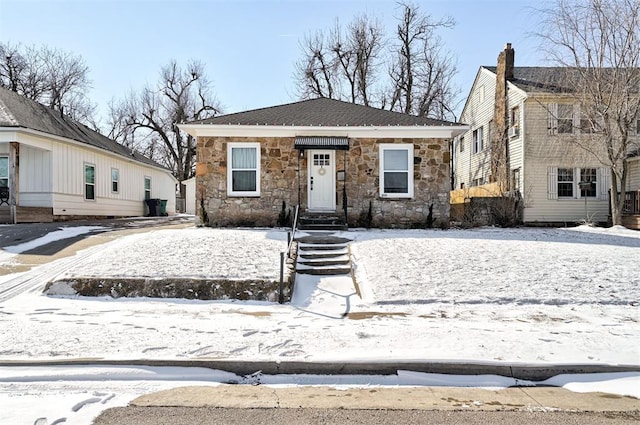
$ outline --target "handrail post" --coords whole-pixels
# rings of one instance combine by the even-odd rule
[[[284,281],[284,256],[285,256],[284,252],[280,252],[280,270],[279,291],[279,304],[283,304],[284,302],[284,295],[283,291]]]

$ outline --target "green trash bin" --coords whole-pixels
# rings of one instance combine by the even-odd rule
[[[166,208],[168,200],[162,199],[160,201],[160,216],[168,216],[168,214]]]

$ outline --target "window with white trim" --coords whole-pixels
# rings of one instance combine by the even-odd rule
[[[229,196],[260,196],[260,143],[229,143],[227,150],[228,163],[227,172],[227,190]]]
[[[590,167],[580,168],[558,167],[549,167],[548,174],[548,199],[576,199],[587,198],[608,199],[608,170],[605,168],[601,169]]]
[[[569,134],[573,133],[573,126],[574,104],[558,104],[557,121],[557,134]]]
[[[84,192],[84,196],[86,200],[95,200],[95,166],[91,164],[84,164],[84,184],[85,188]]]
[[[113,193],[118,193],[119,191],[119,170],[115,168],[111,168],[111,177],[112,185],[111,189]]]
[[[413,197],[414,184],[413,179],[413,144],[381,144],[379,153],[380,157],[380,196],[391,198],[409,198]]]
[[[558,168],[557,173],[557,194],[558,198],[573,198],[574,194],[574,187],[575,183],[574,176],[574,170],[571,168]]]
[[[483,127],[480,127],[475,130],[474,130],[472,134],[473,136],[473,153],[478,153],[482,151],[484,147],[484,134]]]
[[[465,146],[465,144],[464,137],[460,137],[459,146],[459,152],[464,152]]]
[[[4,156],[0,156],[0,187],[8,187],[9,183],[9,164],[8,157]]]
[[[144,178],[144,196],[145,200],[151,199],[151,178],[146,176]]]

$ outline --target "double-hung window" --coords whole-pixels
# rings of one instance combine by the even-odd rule
[[[484,142],[483,127],[479,127],[479,128],[473,131],[473,153],[478,153],[482,151],[484,147]]]
[[[413,197],[414,184],[413,179],[413,144],[380,144],[380,196],[391,198],[409,198]]]
[[[118,169],[112,168],[111,173],[112,187],[111,189],[113,193],[118,193],[119,191],[119,171]]]
[[[557,116],[557,134],[569,134],[573,133],[573,124],[574,104],[557,104],[558,111]]]
[[[558,168],[557,173],[557,194],[558,198],[574,198],[574,168]]]
[[[84,183],[85,189],[84,194],[86,200],[95,200],[95,166],[91,164],[84,164]]]
[[[260,143],[228,143],[227,191],[229,196],[244,196],[251,197],[260,196]]]
[[[580,168],[580,183],[591,183],[590,185],[586,185],[580,188],[580,193],[582,198],[587,197],[593,198],[597,196],[596,186],[597,178],[597,168]]]
[[[597,198],[602,199],[607,196],[608,182],[608,170],[604,169],[590,168],[573,168],[549,167],[548,175],[549,179],[548,183],[549,187],[548,191],[549,199],[568,199],[591,198]]]
[[[151,179],[152,178],[144,176],[144,194],[145,200],[151,199]]]

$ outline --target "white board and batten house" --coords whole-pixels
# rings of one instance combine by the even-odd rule
[[[60,113],[8,90],[0,87],[0,222],[11,223],[66,220],[76,218],[141,216],[145,214],[145,199],[154,198],[167,200],[166,211],[170,215],[175,213],[175,193],[177,181],[168,169]]]
[[[514,65],[515,51],[508,43],[499,56],[497,66],[480,66],[461,115],[461,121],[471,126],[468,132],[455,137],[452,149],[453,185],[451,196],[453,211],[455,203],[462,204],[475,197],[492,197],[515,194],[521,197],[522,221],[526,224],[571,224],[587,220],[604,223],[608,222],[609,206],[610,169],[603,166],[598,157],[579,147],[576,141],[589,136],[589,127],[582,118],[579,105],[563,86],[562,79],[568,69],[549,67],[518,67]],[[508,134],[503,147],[491,146],[503,129]]]

